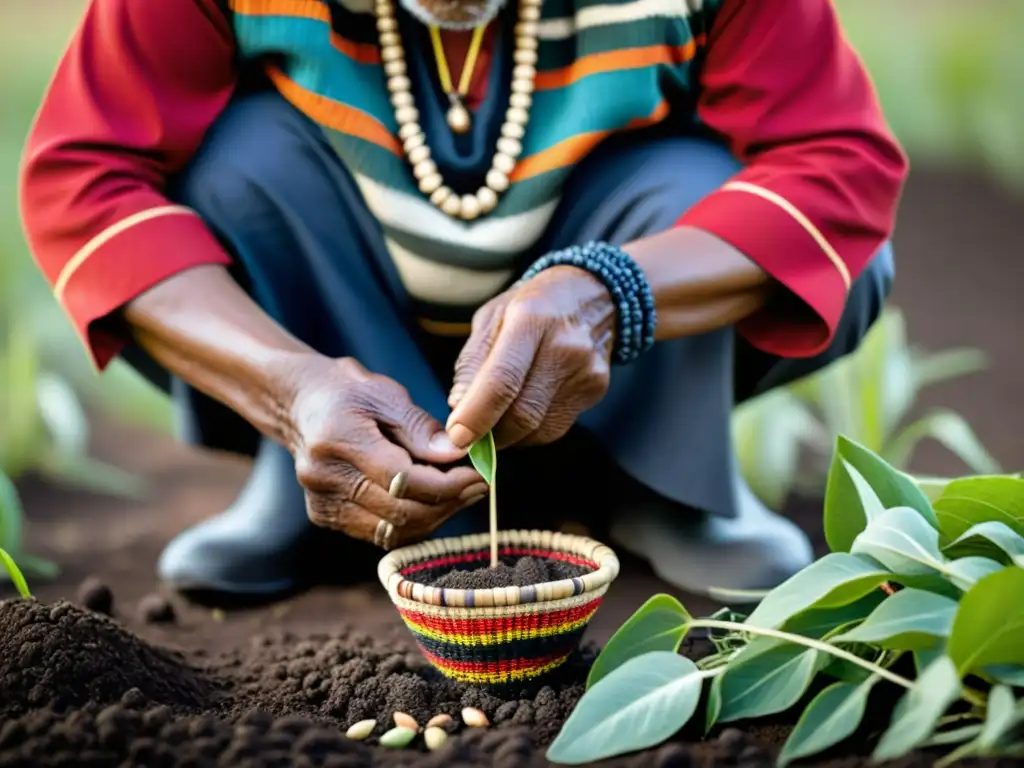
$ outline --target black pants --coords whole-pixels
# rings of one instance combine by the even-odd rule
[[[196,210],[235,256],[237,277],[264,309],[292,333],[325,355],[354,357],[371,370],[403,383],[416,403],[444,422],[447,416],[446,395],[458,341],[427,336],[412,319],[407,296],[386,251],[378,222],[370,215],[353,180],[314,124],[271,91],[239,98],[220,119],[174,191],[177,201]],[[760,391],[803,376],[853,351],[880,313],[893,278],[893,258],[887,244],[853,285],[839,329],[829,349],[812,359],[779,359],[754,350],[730,329],[661,343],[634,365],[614,371],[606,400],[582,416],[579,430],[566,442],[580,450],[538,449],[513,450],[501,464],[503,477],[522,461],[531,480],[503,481],[503,500],[518,487],[537,488],[538,473],[552,475],[571,501],[605,475],[592,462],[607,460],[652,492],[697,509],[729,517],[735,510],[734,460],[730,437],[730,414],[734,403]],[[563,201],[537,252],[594,239],[622,243],[668,229],[682,213],[733,175],[740,167],[724,148],[703,139],[635,135],[602,146],[574,171],[565,188]],[[171,391],[179,409],[181,435],[186,441],[214,448],[252,454],[259,439],[251,428],[221,406],[175,380],[133,351],[126,357],[152,379]]]

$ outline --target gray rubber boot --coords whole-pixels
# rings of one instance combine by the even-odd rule
[[[727,518],[699,513],[681,514],[679,506],[670,502],[645,503],[642,507],[630,507],[613,519],[610,534],[615,543],[637,556],[647,560],[659,578],[684,590],[734,605],[758,601],[759,595],[742,595],[744,591],[760,592],[775,587],[813,561],[813,551],[808,537],[791,521],[770,511],[757,499],[744,482],[737,477],[737,517]]]
[[[271,597],[289,591],[297,585],[299,569],[305,545],[315,531],[306,514],[304,494],[296,479],[293,459],[286,449],[270,440],[263,440],[257,453],[249,480],[236,501],[228,510],[185,531],[170,542],[159,559],[158,575],[169,586],[182,591],[207,591],[254,597]]]

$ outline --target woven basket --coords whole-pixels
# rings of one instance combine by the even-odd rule
[[[392,551],[380,561],[377,575],[427,658],[444,676],[475,685],[501,686],[535,680],[559,667],[576,648],[587,625],[602,602],[603,596],[619,571],[619,560],[610,548],[587,537],[544,531],[512,530],[499,532],[499,554],[502,558],[530,556],[557,560],[583,566],[589,570],[583,576],[529,586],[468,590],[431,587],[408,579],[411,574],[433,571],[436,577],[457,567],[483,568],[490,560],[490,537],[486,533],[430,541]]]

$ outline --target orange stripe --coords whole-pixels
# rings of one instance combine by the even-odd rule
[[[250,16],[287,16],[307,19],[322,22],[331,27],[330,11],[327,5],[320,0],[230,0],[230,8],[237,13]],[[346,56],[362,64],[376,64],[380,62],[380,53],[377,45],[355,43],[340,36],[331,28],[330,37],[333,46]]]
[[[550,90],[568,86],[587,76],[607,72],[640,68],[664,64],[679,64],[692,60],[696,53],[699,41],[692,40],[684,46],[655,45],[591,54],[578,59],[568,66],[561,69],[537,73],[535,81],[535,90]]]
[[[470,322],[454,322],[433,320],[426,318],[420,318],[418,322],[421,328],[432,335],[447,337],[469,337],[472,327]]]
[[[297,108],[318,123],[337,131],[375,144],[397,155],[402,156],[402,149],[397,139],[376,119],[359,110],[310,91],[295,83],[276,67],[269,64],[266,69],[268,76],[281,94]]]
[[[573,165],[584,157],[603,140],[616,132],[609,130],[579,134],[566,139],[519,162],[514,169],[511,178],[515,182],[522,181],[555,169]],[[669,104],[663,100],[649,116],[632,120],[622,130],[633,130],[657,124],[666,118],[669,113]]]

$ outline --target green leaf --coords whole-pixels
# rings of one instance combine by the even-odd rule
[[[760,717],[785,711],[797,703],[806,692],[817,672],[829,661],[828,657],[815,650],[774,638],[758,637],[732,658],[724,671],[713,682],[706,723],[708,729],[717,722],[727,722]]]
[[[1016,724],[1015,699],[1011,689],[1002,685],[996,685],[989,692],[986,711],[986,717],[982,730],[977,739],[979,747],[986,751],[996,747]]]
[[[796,614],[781,626],[781,630],[794,634],[816,639],[820,639],[842,627],[859,622],[864,619],[886,599],[886,594],[880,589],[872,589],[868,594],[853,602],[835,607],[813,609]]]
[[[947,552],[954,552],[988,554],[994,549],[1017,565],[1024,567],[1024,538],[1002,522],[996,521],[989,521],[972,526],[945,548]]]
[[[796,615],[812,608],[824,608],[837,607],[854,602],[876,589],[890,577],[891,573],[864,559],[847,553],[838,552],[829,554],[798,572],[770,592],[746,620],[746,624],[766,628],[777,628]]]
[[[948,731],[937,733],[919,745],[922,748],[929,748],[941,746],[948,746],[956,744],[961,744],[976,737],[980,732],[982,728],[982,724],[972,724]]]
[[[54,453],[42,458],[38,468],[39,472],[51,480],[73,486],[79,489],[123,499],[142,500],[146,497],[147,485],[142,479],[117,467],[84,454],[66,454]]]
[[[861,624],[855,628],[831,639],[834,643],[862,643],[892,650],[922,650],[934,646],[935,642],[949,637],[957,607],[956,601],[943,596],[914,589],[903,589],[889,597]]]
[[[961,691],[961,683],[953,662],[945,655],[935,660],[915,682],[913,688],[901,697],[895,708],[890,726],[883,735],[872,755],[875,761],[892,760],[903,756],[931,737],[942,716],[951,704],[959,698]]]
[[[36,393],[40,415],[49,433],[54,451],[65,456],[81,456],[87,452],[89,434],[88,421],[80,401],[70,384],[59,376],[49,373],[41,373],[36,383]]]
[[[690,659],[669,651],[655,651],[630,660],[602,679],[582,697],[547,752],[547,759],[555,764],[574,765],[587,764],[613,756],[651,747],[669,738],[690,720],[700,700],[703,680],[712,673],[700,671]]]
[[[918,357],[913,364],[913,368],[916,381],[920,388],[984,370],[988,363],[987,357],[983,351],[971,348],[956,348]]]
[[[489,485],[494,482],[496,463],[496,449],[492,432],[489,432],[471,446],[468,453],[471,462],[476,470]]]
[[[0,548],[0,561],[21,596],[26,599],[31,598],[31,593],[22,573],[13,559],[6,551]]]
[[[935,504],[935,509],[943,534],[950,539],[957,539],[976,524],[994,521],[1001,522],[1018,534],[1024,536],[1024,479],[1004,474],[955,480],[948,484]]]
[[[0,471],[0,548],[4,548],[10,551],[20,551],[22,544],[24,512],[17,490],[10,478]]]
[[[830,685],[819,693],[807,706],[783,747],[776,764],[782,768],[795,760],[817,754],[844,740],[856,730],[864,716],[868,697],[872,687],[879,678],[872,676],[862,683],[841,682]]]
[[[837,449],[829,470],[825,494],[824,513],[826,538],[832,551],[849,551],[853,541],[868,523],[884,511],[883,505],[862,474],[849,462],[842,458]]]
[[[949,580],[963,591],[967,591],[979,580],[1005,567],[1002,563],[983,557],[964,557],[949,563],[946,569]]]
[[[995,665],[1003,664],[1024,665],[1024,600],[1019,599],[1024,593],[1024,569],[1011,566],[984,577],[962,596],[947,646],[947,652],[961,675]]]
[[[43,579],[51,580],[60,575],[60,569],[56,563],[22,552],[14,554],[14,558],[25,575]]]
[[[939,532],[911,507],[896,507],[887,510],[870,524],[854,541],[851,552],[856,555],[863,555],[871,558],[899,576],[923,576],[944,572],[945,560],[939,548]]]
[[[919,441],[928,437],[939,442],[962,461],[973,472],[979,474],[993,474],[1001,471],[998,461],[988,452],[965,419],[961,415],[949,410],[941,410],[932,413],[905,427],[886,446],[884,457],[895,466],[905,467]]]
[[[591,668],[586,684],[588,689],[610,673],[631,659],[653,651],[665,651],[676,652],[686,633],[690,615],[679,601],[667,594],[657,594],[646,601],[613,635],[604,647]]]
[[[915,650],[913,656],[916,673],[918,677],[933,663],[939,658],[946,655],[945,650],[945,643],[935,643],[932,647],[923,649]]]
[[[996,665],[985,668],[982,672],[985,676],[998,683],[1014,687],[1024,687],[1024,667],[1020,666],[1006,665]]]
[[[870,450],[840,435],[837,441],[836,451],[844,459],[854,466],[874,491],[883,506],[887,509],[898,507],[909,507],[917,511],[932,526],[938,530],[938,520],[926,495],[909,476],[895,469]],[[826,528],[826,537],[831,548],[833,545],[832,538]],[[847,525],[844,537],[839,541],[840,545],[850,533]]]

